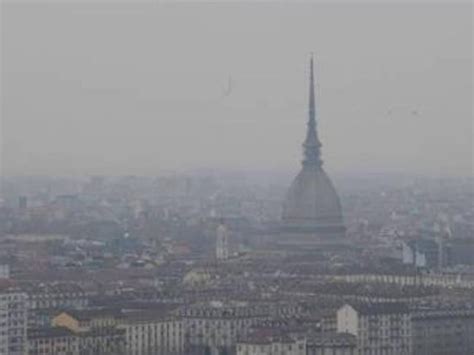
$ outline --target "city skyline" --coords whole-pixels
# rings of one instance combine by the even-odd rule
[[[474,355],[474,194],[472,102],[472,3],[451,3],[339,0],[328,2],[245,2],[158,1],[72,0],[8,0],[1,3],[2,103],[0,130],[0,355],[442,355]]]

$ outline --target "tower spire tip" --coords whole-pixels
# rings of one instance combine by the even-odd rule
[[[314,73],[313,54],[311,51],[310,60],[310,72],[309,95],[309,117],[307,127],[307,131],[306,138],[303,144],[304,150],[304,154],[303,165],[308,166],[322,166],[322,161],[320,157],[321,154],[320,151],[321,144],[318,138],[316,127],[316,117],[314,78]]]

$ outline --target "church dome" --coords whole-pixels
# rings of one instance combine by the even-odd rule
[[[341,205],[336,191],[331,181],[323,169],[317,166],[304,166],[303,168],[293,181],[287,193],[283,208],[283,212],[282,221],[285,229],[295,229],[303,231],[321,231],[339,229],[344,229]]]
[[[302,169],[293,182],[289,189],[283,206],[282,229],[290,232],[316,234],[322,237],[345,235],[345,230],[340,201],[334,186],[322,167],[323,163],[321,156],[321,144],[319,140],[317,131],[314,86],[313,60],[311,57],[310,68],[310,80],[309,113],[306,136],[303,145],[303,154]]]

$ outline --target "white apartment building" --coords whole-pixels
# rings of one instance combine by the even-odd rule
[[[119,327],[125,329],[126,354],[131,355],[175,355],[182,354],[184,350],[184,330],[183,321],[171,316],[166,316],[158,315],[153,312],[141,311],[125,312]]]
[[[407,355],[411,354],[411,326],[410,313],[406,304],[398,303],[353,303],[342,306],[337,312],[337,328],[338,332],[343,332],[352,334],[356,336],[357,340],[356,354],[361,355]]]
[[[26,295],[8,285],[0,285],[0,355],[24,355],[27,350],[27,318]]]

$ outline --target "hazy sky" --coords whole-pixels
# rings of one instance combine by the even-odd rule
[[[155,174],[163,171],[214,168],[240,170],[297,170],[300,162],[307,110],[309,53],[314,52],[316,57],[318,121],[325,165],[329,171],[354,172],[371,171],[464,175],[472,173],[473,147],[472,74],[472,8],[471,4],[382,3],[251,4],[247,3],[217,4],[95,2],[37,3],[2,3],[2,124],[3,168],[5,174]]]

